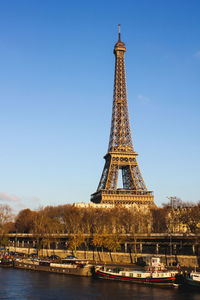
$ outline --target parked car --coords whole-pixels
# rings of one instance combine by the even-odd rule
[[[65,259],[75,260],[79,259],[78,258],[72,255],[68,255],[70,256],[66,256]]]

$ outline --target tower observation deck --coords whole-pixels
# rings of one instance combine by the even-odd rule
[[[140,171],[136,158],[138,154],[134,150],[131,133],[129,118],[126,84],[125,63],[124,59],[126,50],[125,43],[121,41],[120,24],[119,26],[119,35],[118,40],[114,47],[115,63],[114,89],[113,96],[112,118],[108,151],[104,157],[105,163],[101,178],[96,192],[91,195],[91,201],[95,203],[108,204],[118,204],[125,205],[129,204],[148,205],[154,205],[154,197],[152,191],[148,191]],[[119,173],[121,169],[123,188],[117,188]]]

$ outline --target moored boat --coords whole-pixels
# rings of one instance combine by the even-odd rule
[[[86,262],[82,263],[78,260],[73,262],[74,263],[67,262],[64,260],[61,262],[53,262],[46,260],[39,260],[39,261],[24,259],[20,259],[22,260],[16,261],[14,263],[14,267],[20,269],[24,269],[38,271],[43,271],[55,273],[59,273],[68,275],[87,276],[92,276],[92,266],[88,263]]]
[[[195,287],[200,288],[200,272],[196,272],[195,271],[191,272],[185,279],[185,282],[187,285]]]
[[[178,273],[177,271],[170,271],[165,269],[163,265],[163,264],[160,263],[160,259],[158,258],[152,258],[151,265],[147,267],[143,270],[136,270],[117,268],[104,267],[96,268],[95,273],[98,278],[125,281],[129,282],[146,284],[167,285],[173,285],[175,281],[176,277]]]
[[[5,257],[1,259],[0,262],[0,267],[10,268],[13,267],[13,259],[11,258],[7,258]]]

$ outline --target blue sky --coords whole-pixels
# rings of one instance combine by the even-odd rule
[[[111,119],[114,67],[113,47],[117,39],[117,24],[121,23],[122,40],[127,44],[126,69],[130,120],[135,151],[139,153],[138,162],[148,189],[154,191],[156,204],[160,205],[167,200],[167,196],[176,196],[185,201],[199,201],[200,161],[200,116],[200,20],[199,15],[200,1],[150,1],[146,0],[130,1],[42,1],[0,0],[0,142],[0,203],[7,203],[17,210],[26,207],[36,208],[40,205],[54,205],[77,202],[89,202],[91,193],[95,192],[104,166],[104,156],[107,151]]]

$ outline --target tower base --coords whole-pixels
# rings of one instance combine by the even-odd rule
[[[120,189],[116,190],[101,190],[91,195],[91,201],[95,203],[108,204],[125,205],[129,205],[133,204],[142,205],[155,206],[153,192],[149,191],[137,190],[138,191],[131,190]]]

